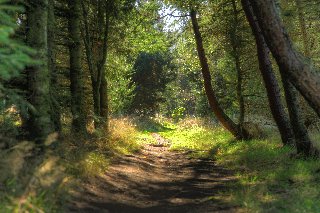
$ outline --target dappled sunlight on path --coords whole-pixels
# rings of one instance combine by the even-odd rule
[[[115,160],[103,176],[91,180],[84,184],[82,190],[76,193],[72,203],[68,209],[72,212],[109,212],[113,213],[132,212],[232,212],[239,212],[238,208],[229,203],[227,193],[230,188],[230,183],[236,181],[231,172],[216,165],[214,161],[206,159],[195,159],[188,156],[188,152],[173,152],[169,151],[167,146],[160,144],[155,145],[146,144],[139,154],[123,156]]]

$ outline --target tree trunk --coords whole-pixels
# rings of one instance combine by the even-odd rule
[[[51,118],[54,123],[55,128],[56,132],[61,130],[61,122],[60,120],[61,116],[60,109],[60,105],[58,101],[59,96],[57,92],[58,86],[58,78],[57,80],[58,74],[56,68],[55,47],[55,23],[54,4],[54,0],[48,0],[48,52],[48,56],[49,60],[48,65],[49,71],[51,75],[51,85],[50,89],[51,105]]]
[[[197,46],[198,55],[200,62],[202,70],[202,72],[204,80],[204,85],[206,94],[211,108],[217,118],[225,128],[229,131],[238,139],[242,139],[242,138],[237,125],[225,114],[223,110],[220,106],[212,86],[211,80],[211,76],[208,63],[207,60],[203,46],[202,38],[200,32],[199,27],[196,16],[196,11],[192,10],[191,11],[190,13],[194,32],[194,34]]]
[[[105,76],[102,79],[101,83],[100,92],[100,103],[101,117],[103,118],[103,122],[105,130],[108,130],[109,117],[108,108],[108,89],[107,80]]]
[[[280,90],[276,77],[272,68],[272,64],[269,57],[269,50],[266,44],[263,36],[254,15],[250,4],[248,0],[242,0],[242,5],[256,41],[257,50],[260,70],[261,74],[263,78],[266,89],[270,108],[274,119],[276,123],[280,133],[282,141],[284,145],[294,145],[294,135],[290,123],[289,119],[286,113],[283,105],[281,101],[281,97]]]
[[[243,84],[243,71],[241,68],[241,63],[240,59],[239,46],[240,42],[238,38],[237,32],[237,28],[239,23],[238,17],[238,13],[236,4],[235,0],[232,1],[233,11],[233,17],[234,15],[233,21],[230,38],[231,42],[232,50],[232,55],[234,59],[235,63],[235,67],[237,72],[237,96],[239,104],[239,119],[238,123],[240,134],[242,134],[243,127],[245,115],[245,105],[242,86]]]
[[[101,0],[99,0],[97,5],[99,6],[93,11],[97,13],[95,19],[91,20],[87,20],[86,17],[88,14],[88,9],[83,1],[82,4],[82,9],[84,18],[84,40],[86,51],[87,61],[91,77],[91,81],[92,85],[94,106],[94,112],[96,117],[95,122],[95,127],[99,128],[101,123],[107,123],[108,117],[106,111],[108,102],[107,93],[107,88],[102,84],[106,85],[105,72],[105,67],[107,55],[107,41],[108,37],[110,16],[112,1],[105,2]],[[93,23],[95,21],[96,27],[90,31],[90,27]],[[93,34],[98,34],[94,39],[91,35],[93,30]]]
[[[48,10],[48,0],[29,0],[27,10],[27,41],[28,45],[36,50],[36,54],[34,54],[34,59],[35,59],[42,63],[35,64],[27,68],[28,82],[28,100],[33,107],[30,110],[30,118],[28,121],[28,129],[30,133],[30,136],[38,142],[43,142],[49,134],[55,131],[53,122],[51,118],[51,114],[50,83],[50,75],[48,67],[48,49],[47,32]]]
[[[290,118],[292,129],[293,129],[296,143],[296,146],[298,154],[302,154],[306,156],[310,156],[311,143],[306,126],[305,126],[303,117],[301,113],[301,110],[299,106],[298,95],[296,90],[289,80],[285,73],[281,72],[281,75],[285,92],[285,95],[287,103]]]
[[[70,84],[71,93],[71,111],[73,116],[72,127],[73,131],[78,132],[86,132],[86,114],[84,108],[84,102],[83,79],[83,74],[81,66],[81,48],[80,25],[80,20],[81,14],[80,5],[80,1],[68,0],[69,12],[69,18],[68,22],[69,30],[70,41],[69,45],[70,61],[70,79],[71,85]]]
[[[96,82],[92,82],[93,95],[94,107],[94,112],[97,117],[100,117],[100,111],[101,113],[100,104],[100,99],[101,97],[100,92],[100,88],[101,84],[99,84],[95,81]],[[96,125],[99,122],[100,118],[96,120]]]
[[[106,65],[108,53],[108,46],[109,30],[110,20],[111,6],[112,6],[110,2],[107,2],[105,8],[105,18],[104,29],[103,44],[101,55],[100,65],[101,67],[101,74],[100,95],[100,116],[102,117],[104,125],[105,128],[108,129],[108,122],[109,117],[108,112],[109,109],[108,104],[108,87],[106,75]],[[102,26],[103,24],[103,20],[101,20],[101,24]],[[101,30],[103,27],[101,26]]]
[[[256,16],[267,44],[270,49],[280,68],[286,75],[289,79],[291,83],[295,86],[308,102],[309,104],[316,112],[320,117],[320,71],[313,66],[312,63],[305,58],[294,49],[288,34],[285,30],[282,22],[277,12],[277,9],[274,0],[250,0],[255,16]]]

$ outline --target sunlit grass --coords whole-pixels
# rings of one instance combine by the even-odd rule
[[[301,159],[294,157],[294,149],[287,147],[282,147],[279,136],[275,134],[263,140],[239,141],[234,140],[231,135],[219,127],[207,126],[198,123],[186,126],[182,125],[172,131],[162,132],[159,134],[171,140],[171,150],[192,150],[192,156],[216,159],[217,163],[233,170],[238,179],[238,182],[233,183],[231,192],[234,203],[243,207],[247,212],[320,212],[320,163],[318,159]],[[312,134],[313,139],[319,138],[319,134]]]
[[[183,150],[192,151],[192,155],[196,157],[207,158],[220,151],[219,147],[222,142],[227,141],[232,139],[231,133],[230,134],[219,127],[215,127],[211,126],[211,128],[204,126],[201,120],[197,119],[188,119],[188,120],[180,122],[178,127],[172,131],[160,132],[161,135],[171,141],[170,150]]]
[[[136,128],[131,119],[127,118],[121,119],[112,119],[110,122],[109,132],[104,131],[104,135],[99,133],[99,138],[89,139],[85,139],[78,145],[70,138],[65,141],[71,141],[69,148],[65,146],[61,147],[61,151],[64,152],[66,166],[69,173],[75,177],[83,179],[101,175],[106,171],[113,158],[119,155],[124,155],[133,153],[139,151],[144,140],[142,140],[142,134]]]

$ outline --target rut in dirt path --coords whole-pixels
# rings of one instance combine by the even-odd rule
[[[99,212],[122,213],[136,213],[141,212],[160,213],[179,212],[184,213],[188,212],[192,213],[213,212],[237,212],[238,208],[228,203],[222,193],[229,191],[230,187],[228,183],[236,180],[231,172],[216,165],[214,161],[206,159],[194,159],[189,157],[187,152],[173,152],[168,150],[167,141],[154,132],[154,136],[158,141],[158,145],[146,144],[139,154],[125,156],[118,159],[112,164],[104,176],[95,179],[83,185],[83,189],[77,193],[70,208],[70,212]]]

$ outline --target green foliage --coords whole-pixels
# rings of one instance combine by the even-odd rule
[[[35,62],[29,57],[33,52],[30,48],[19,42],[13,38],[15,29],[18,27],[17,22],[14,13],[23,11],[20,7],[16,7],[11,5],[4,0],[0,0],[0,99],[1,101],[0,106],[1,122],[0,120],[1,126],[5,125],[7,129],[9,125],[1,123],[4,121],[7,122],[8,120],[5,110],[13,104],[18,105],[22,109],[26,105],[26,101],[21,98],[21,91],[11,87],[9,83],[12,79],[20,76],[21,72],[25,67],[25,66]],[[20,112],[25,113],[24,110]]]
[[[183,32],[176,32],[177,39],[174,40],[175,44],[173,50],[173,62],[175,65],[177,70],[175,79],[169,83],[165,93],[166,98],[166,102],[162,104],[161,109],[162,113],[169,117],[176,108],[181,107],[185,107],[185,114],[191,116],[206,116],[211,113],[203,87],[202,76],[198,58],[197,53],[195,50],[195,44],[192,31],[191,30],[189,24],[188,24],[179,29]]]
[[[9,80],[14,77],[17,77],[20,73],[20,72],[25,66],[31,62],[29,55],[33,52],[29,48],[24,45],[13,39],[12,40],[12,35],[14,31],[18,26],[12,14],[19,10],[21,11],[21,8],[15,7],[10,5],[10,6],[5,3],[6,1],[0,0],[0,41],[1,45],[0,52],[0,63],[1,77],[2,83]]]
[[[165,100],[163,93],[165,90],[168,83],[172,80],[173,74],[173,69],[170,56],[160,52],[155,53],[151,53],[141,52],[136,60],[133,70],[131,81],[132,79],[131,85],[134,85],[133,95],[133,99],[130,108],[130,112],[140,115],[154,115],[159,108],[159,104]]]
[[[130,86],[130,74],[132,70],[133,65],[126,60],[126,56],[118,55],[111,53],[108,58],[107,67],[108,72],[107,75],[108,82],[109,102],[110,113],[113,115],[122,115],[129,111],[128,110],[129,106],[132,101],[132,92],[134,87]]]
[[[117,19],[113,19],[111,26],[109,38],[107,70],[107,74],[109,82],[109,87],[110,107],[112,115],[122,115],[128,112],[134,93],[131,91],[136,87],[129,82],[132,82],[131,76],[134,64],[141,52],[146,52],[152,54],[163,53],[167,53],[171,44],[168,35],[164,32],[163,27],[164,25],[162,19],[159,19],[159,14],[158,12],[161,8],[161,2],[153,0],[151,1],[138,1],[133,7],[133,9],[126,12],[119,13]]]
[[[15,136],[19,134],[17,127],[18,126],[20,125],[20,119],[17,111],[18,110],[13,107],[10,108],[5,110],[1,113],[0,114],[0,131],[3,136],[10,138],[15,138]],[[0,106],[0,109],[4,109],[6,107],[1,108]]]
[[[176,122],[183,118],[185,115],[185,111],[187,110],[183,107],[178,107],[174,109],[171,115],[171,116],[174,120]]]

